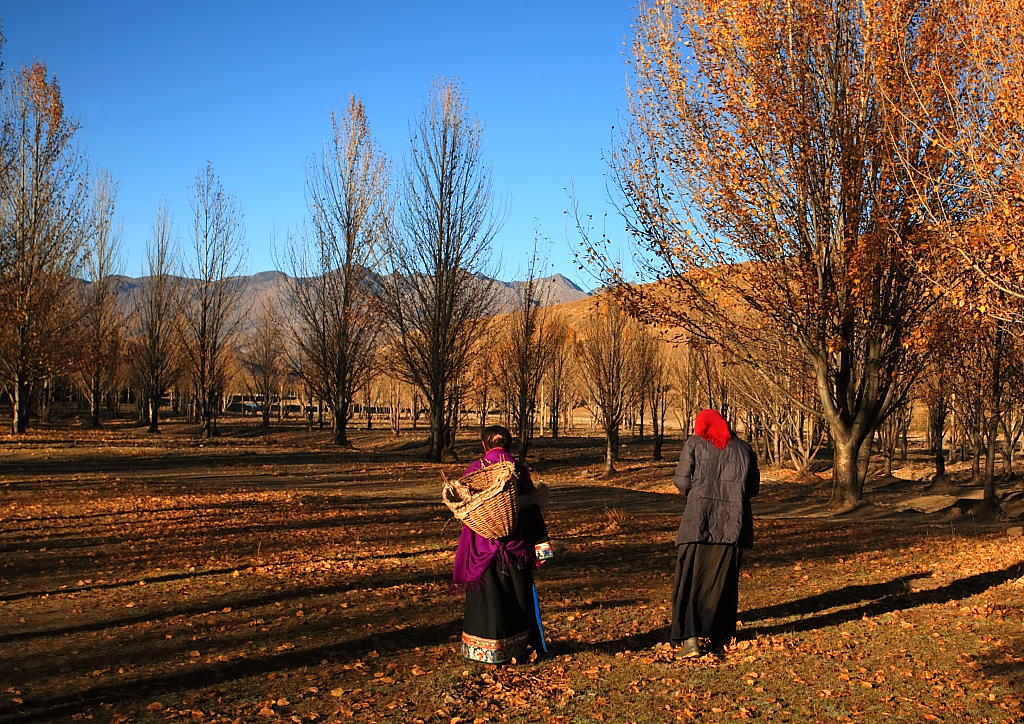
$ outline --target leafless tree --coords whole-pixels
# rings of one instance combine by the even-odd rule
[[[411,147],[402,178],[395,233],[388,258],[389,271],[382,288],[382,310],[391,322],[397,356],[406,379],[421,390],[429,407],[431,430],[430,457],[437,461],[453,443],[458,409],[473,344],[482,339],[494,307],[495,287],[481,278],[487,266],[489,250],[500,223],[492,205],[490,172],[481,159],[482,125],[470,117],[463,91],[455,81],[438,80],[414,125]]]
[[[582,326],[576,352],[583,384],[588,394],[588,403],[606,437],[605,476],[615,475],[614,462],[619,459],[620,428],[627,412],[637,401],[642,393],[640,381],[642,371],[643,333],[638,324],[630,319],[614,300],[607,299],[600,301]]]
[[[173,240],[172,224],[167,208],[160,208],[146,250],[146,276],[134,300],[132,318],[133,337],[129,349],[130,364],[145,401],[145,415],[149,432],[158,433],[162,400],[180,374],[182,363],[176,332],[181,306],[181,279],[175,275],[177,250]]]
[[[0,380],[6,387],[13,401],[12,432],[19,433],[28,429],[32,390],[44,377],[69,371],[73,360],[73,339],[79,316],[74,298],[85,250],[91,234],[88,184],[82,156],[73,145],[78,126],[65,112],[59,86],[42,63],[34,63],[7,79],[0,102],[0,263]]]
[[[676,399],[677,422],[680,429],[688,434],[692,429],[693,422],[700,407],[699,396],[699,380],[700,376],[699,353],[695,345],[689,342],[682,342],[675,350],[670,367],[673,386],[678,392]]]
[[[887,477],[893,477],[893,464],[901,440],[905,438],[910,426],[913,409],[912,403],[908,402],[895,409],[880,427],[877,433],[877,439],[880,444],[881,451],[886,461],[886,473]]]
[[[201,421],[204,437],[216,435],[216,425],[226,381],[226,364],[240,321],[241,290],[238,279],[245,251],[241,213],[234,198],[226,193],[210,162],[196,175],[192,199],[194,222],[191,254],[185,266],[191,279],[185,298],[185,312],[182,316],[183,344],[188,370],[191,376],[198,416]]]
[[[92,427],[100,426],[100,413],[104,397],[109,393],[115,381],[122,350],[124,322],[118,304],[118,281],[116,276],[119,272],[120,234],[114,223],[117,188],[110,174],[104,173],[97,178],[93,192],[92,224],[94,232],[85,263],[85,285],[82,290],[81,341],[77,366],[78,381],[89,403],[89,422]]]
[[[380,320],[373,314],[373,272],[378,263],[387,213],[388,163],[374,143],[363,104],[353,96],[346,112],[339,118],[332,114],[332,137],[320,155],[307,169],[307,199],[314,232],[306,242],[293,240],[290,247],[290,263],[292,268],[291,299],[296,318],[294,344],[305,363],[300,368],[308,375],[307,383],[332,410],[335,444],[348,446],[347,428],[356,391],[366,383],[381,329]]]
[[[548,305],[550,301],[550,288],[538,274],[539,262],[537,243],[528,262],[526,277],[517,286],[513,310],[503,319],[497,355],[498,380],[521,456],[526,457],[533,436],[539,388],[556,352],[562,329],[554,322]]]
[[[551,347],[551,357],[542,383],[548,415],[548,425],[551,437],[557,439],[560,435],[562,417],[567,415],[573,401],[574,391],[574,377],[571,371],[574,340],[569,326],[561,316],[554,313],[549,321],[550,326],[549,343]]]
[[[649,332],[644,332],[641,336],[639,347],[641,371],[640,378],[642,382],[641,401],[645,400],[651,412],[653,447],[653,460],[661,460],[665,434],[665,420],[667,415],[669,395],[671,389],[669,361],[665,343]]]
[[[264,299],[259,309],[255,324],[245,337],[238,354],[247,385],[253,394],[259,397],[261,401],[262,424],[265,429],[269,427],[273,396],[278,393],[287,373],[287,364],[284,323],[275,306],[268,300]]]

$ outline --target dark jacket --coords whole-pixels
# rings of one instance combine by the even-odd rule
[[[693,542],[739,544],[744,547],[751,547],[753,542],[753,527],[750,498],[758,494],[760,478],[756,457],[748,443],[733,436],[723,450],[701,437],[693,435],[685,442],[673,481],[685,498],[685,509],[676,539],[676,545]]]

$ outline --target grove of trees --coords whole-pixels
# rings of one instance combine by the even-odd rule
[[[873,454],[891,472],[907,451],[910,428],[920,419],[935,466],[934,487],[950,485],[946,465],[966,460],[995,512],[998,477],[1010,475],[1024,429],[1021,245],[1024,60],[1024,4],[871,0],[796,0],[779,4],[740,0],[650,0],[639,7],[632,44],[628,117],[610,157],[611,187],[635,250],[636,274],[612,261],[620,252],[581,225],[583,254],[605,288],[582,313],[549,306],[536,242],[511,306],[499,307],[494,245],[506,211],[494,196],[482,129],[458,80],[436,79],[413,122],[405,158],[393,165],[374,140],[366,108],[355,96],[330,118],[329,136],[306,165],[307,218],[286,242],[287,294],[278,303],[245,297],[241,277],[248,246],[242,210],[209,162],[198,171],[190,193],[192,221],[182,241],[166,208],[157,211],[140,280],[124,278],[115,179],[90,169],[76,142],[79,126],[48,68],[40,62],[0,74],[0,397],[15,435],[70,405],[85,425],[98,426],[127,399],[153,434],[168,412],[192,421],[210,437],[229,403],[261,415],[263,425],[295,412],[309,425],[331,426],[333,443],[347,447],[355,416],[424,429],[426,458],[447,459],[460,429],[498,418],[511,426],[523,456],[536,436],[580,432],[580,419],[606,441],[602,475],[615,475],[623,435],[632,432],[661,460],[668,429],[687,430],[701,407],[717,407],[750,440],[765,463],[788,466],[810,481],[824,458],[832,465],[831,500],[839,508],[861,502]]]

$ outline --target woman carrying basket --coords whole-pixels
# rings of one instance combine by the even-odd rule
[[[463,527],[455,558],[453,584],[456,589],[466,591],[466,598],[461,652],[467,659],[494,664],[508,663],[513,659],[524,661],[530,648],[540,653],[545,649],[532,573],[538,565],[539,551],[549,550],[547,529],[536,497],[536,490],[528,470],[506,450],[512,440],[510,432],[502,426],[489,426],[483,430],[482,439],[485,455],[468,468],[465,475],[469,475],[488,465],[509,461],[515,464],[519,509],[516,529],[505,538],[491,539],[477,534],[468,525]]]

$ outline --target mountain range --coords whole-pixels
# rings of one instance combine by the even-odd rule
[[[290,276],[280,271],[266,271],[238,278],[242,287],[243,307],[259,309],[265,301],[283,310],[288,303]],[[554,305],[579,301],[591,295],[561,273],[537,279],[543,304]],[[485,277],[484,279],[494,285],[497,302],[496,313],[507,312],[514,308],[519,291],[526,282],[520,281],[506,281]],[[119,276],[117,280],[122,309],[126,313],[130,312],[137,294],[149,282],[149,277],[133,277]]]

